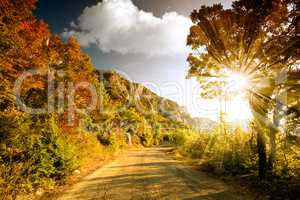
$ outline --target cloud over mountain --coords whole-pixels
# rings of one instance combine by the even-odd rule
[[[94,6],[85,8],[75,24],[73,21],[70,29],[66,29],[62,36],[68,37],[72,35],[76,36],[82,45],[87,47],[92,44],[96,44],[103,52],[117,52],[123,54],[133,53],[153,56],[172,55],[187,53],[186,39],[191,23],[190,19],[175,12],[166,13],[161,17],[156,17],[151,13],[142,11],[133,4],[131,0],[103,0],[103,1]]]

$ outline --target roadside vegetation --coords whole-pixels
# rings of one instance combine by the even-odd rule
[[[238,127],[234,128],[223,135],[218,126],[210,132],[203,132],[201,133],[194,131],[177,132],[168,136],[176,147],[174,154],[178,156],[178,159],[183,159],[197,166],[202,170],[212,174],[229,180],[233,179],[254,190],[262,192],[262,197],[268,197],[272,199],[297,199],[299,194],[300,168],[300,159],[299,155],[300,151],[300,141],[298,137],[281,133],[276,140],[277,148],[277,154],[275,163],[272,172],[268,173],[263,181],[258,181],[258,167],[259,160],[257,152],[257,138],[255,132],[251,131],[246,131]],[[267,153],[270,153],[270,142],[267,140]]]

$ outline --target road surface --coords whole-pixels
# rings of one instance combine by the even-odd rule
[[[124,156],[120,157],[110,164],[102,168],[85,178],[79,183],[75,185],[57,200],[177,200],[214,200],[255,199],[246,195],[240,194],[232,187],[219,180],[210,177],[203,173],[196,170],[192,167],[186,166],[164,154],[169,148],[149,148],[147,149],[133,150]]]

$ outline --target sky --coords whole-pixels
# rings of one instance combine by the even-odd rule
[[[84,51],[90,56],[95,67],[104,70],[114,69],[126,78],[132,81],[140,83],[151,89],[159,95],[176,101],[188,111],[193,117],[205,117],[216,120],[218,118],[219,106],[217,100],[203,100],[199,95],[200,88],[196,80],[186,80],[188,65],[186,61],[190,49],[186,45],[186,38],[189,32],[189,28],[192,24],[189,18],[191,11],[199,8],[203,5],[212,5],[216,3],[222,3],[225,8],[230,8],[231,4],[231,0],[105,0],[101,1],[97,0],[39,0],[35,14],[40,19],[42,19],[50,25],[50,29],[64,38],[67,38],[73,35],[77,37]],[[247,117],[249,112],[247,105],[241,107],[242,101],[238,100],[228,103],[228,109],[232,116],[243,116]]]

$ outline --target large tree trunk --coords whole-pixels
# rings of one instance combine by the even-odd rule
[[[270,153],[268,163],[268,168],[269,170],[273,170],[274,164],[276,157],[276,131],[273,129],[271,129],[270,132]]]
[[[266,177],[267,171],[267,163],[266,146],[266,141],[265,137],[264,132],[259,126],[257,129],[257,143],[259,159],[259,177],[260,179],[264,179]]]
[[[269,170],[273,170],[275,159],[276,161],[276,136],[278,132],[279,123],[280,119],[279,114],[280,106],[277,101],[277,104],[273,112],[273,123],[270,127],[270,153],[268,163],[268,168]]]
[[[279,131],[280,122],[280,118],[283,116],[280,116],[280,112],[285,112],[282,110],[282,106],[284,105],[288,105],[287,100],[287,92],[282,92],[278,91],[276,95],[276,105],[273,111],[273,125],[272,123],[269,127],[270,131],[270,153],[268,163],[268,168],[269,170],[273,170],[274,166],[274,163],[276,159],[276,136]],[[276,85],[277,87],[286,82],[287,80],[287,71],[283,70],[280,72],[278,72],[276,81]]]
[[[268,167],[267,158],[266,147],[265,128],[268,127],[266,123],[268,120],[266,111],[261,107],[257,106],[257,102],[255,103],[254,104],[255,99],[250,98],[250,105],[255,121],[255,125],[257,136],[257,148],[259,160],[259,178],[261,179],[265,179],[267,173]]]

